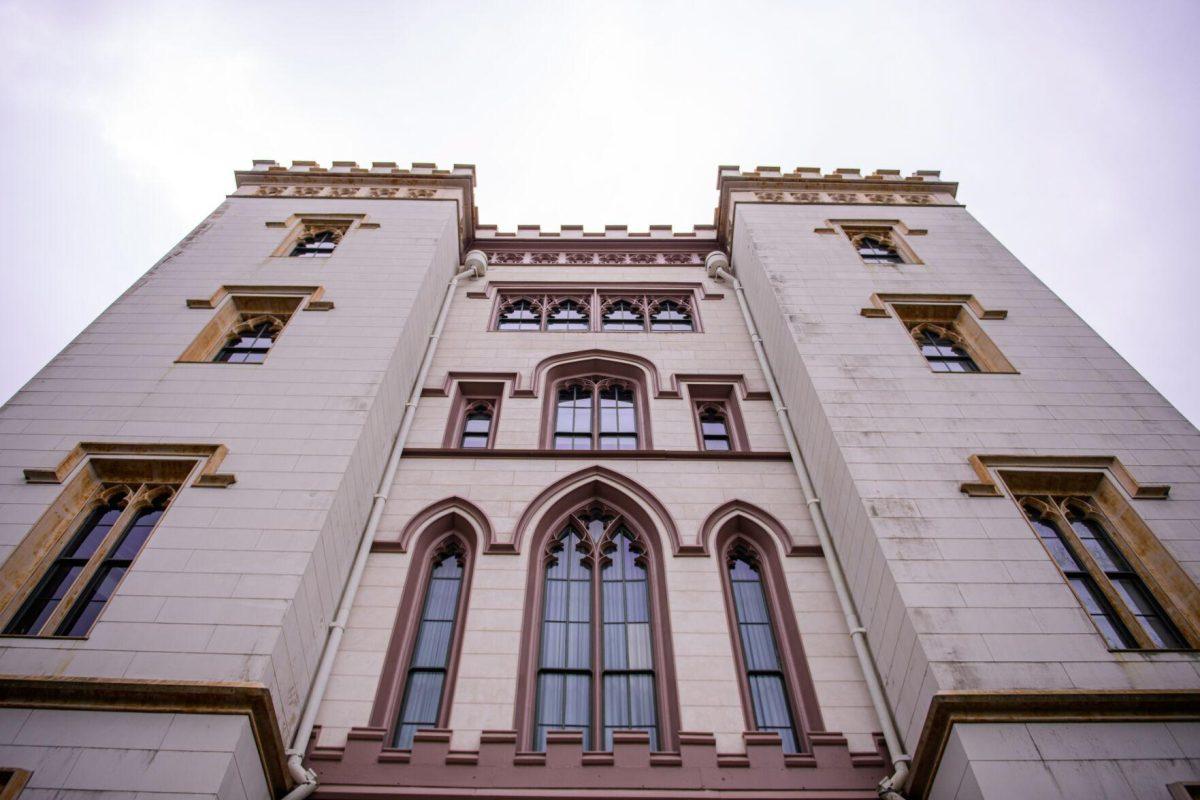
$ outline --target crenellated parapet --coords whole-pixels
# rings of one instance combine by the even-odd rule
[[[585,751],[579,731],[549,731],[545,752],[520,750],[518,732],[511,730],[484,730],[477,750],[456,750],[451,747],[452,731],[441,729],[417,731],[410,751],[386,747],[387,729],[359,727],[350,730],[344,747],[309,746],[307,761],[317,772],[323,790],[339,797],[368,796],[374,787],[387,786],[392,797],[468,797],[484,788],[498,797],[525,793],[542,798],[571,798],[602,791],[605,797],[691,796],[718,791],[740,797],[790,796],[796,792],[833,792],[845,800],[875,798],[877,785],[887,772],[888,756],[880,736],[873,752],[851,752],[844,736],[836,732],[809,732],[809,753],[786,754],[775,732],[744,732],[745,753],[718,753],[713,733],[680,732],[677,751],[652,751],[646,731],[615,731],[612,751]]]
[[[788,173],[776,166],[758,166],[752,171],[743,171],[737,166],[722,165],[718,169],[719,204],[714,215],[719,242],[728,243],[731,239],[736,205],[740,203],[767,203],[854,206],[959,206],[956,196],[958,183],[942,180],[938,170],[919,170],[907,175],[896,169],[878,169],[868,174],[857,168],[839,168],[828,174],[816,167],[799,167]]]
[[[454,202],[457,206],[460,246],[465,248],[474,235],[477,215],[474,203],[475,167],[470,164],[456,164],[450,169],[438,169],[437,164],[416,162],[406,169],[394,162],[372,162],[369,168],[352,161],[334,161],[327,168],[314,161],[293,161],[289,167],[272,160],[254,160],[252,169],[235,171],[236,189],[231,197],[240,197],[321,200],[382,200]],[[337,211],[333,205],[321,210]]]

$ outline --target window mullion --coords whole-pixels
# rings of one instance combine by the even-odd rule
[[[1157,649],[1158,645],[1148,636],[1140,622],[1130,610],[1123,597],[1118,593],[1105,572],[1095,560],[1089,550],[1082,542],[1056,502],[1053,507],[1060,534],[1066,538],[1075,557],[1084,567],[1114,613],[1128,632],[1135,640],[1139,649]]]
[[[592,404],[591,413],[592,417],[591,436],[592,449],[600,449],[602,440],[601,421],[601,391],[597,386],[591,389]]]
[[[51,635],[74,610],[77,603],[99,569],[108,553],[131,523],[143,504],[147,488],[142,484],[128,500],[125,507],[104,538],[97,546],[78,576],[40,630],[37,635]]]
[[[590,721],[591,733],[591,750],[601,750],[604,742],[604,693],[603,681],[604,675],[602,581],[600,573],[601,542],[593,542],[590,569],[592,608],[590,616],[590,627],[592,646],[591,671],[592,675],[592,712]]]

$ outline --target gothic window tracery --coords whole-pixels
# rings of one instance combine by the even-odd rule
[[[728,412],[724,403],[716,402],[705,402],[697,406],[698,421],[700,428],[701,440],[705,450],[714,451],[728,451],[733,449],[733,440]]]
[[[326,258],[331,257],[334,251],[340,243],[346,229],[335,227],[319,227],[311,225],[306,225],[300,236],[296,240],[289,254],[290,257],[305,258]]]
[[[864,229],[848,227],[844,230],[864,263],[873,264],[901,264],[907,262],[892,230],[885,228],[868,228]]]
[[[235,326],[223,346],[212,359],[217,362],[228,363],[263,363],[287,320],[274,315],[245,316],[242,322]]]
[[[950,328],[927,323],[920,323],[910,328],[910,333],[934,372],[967,373],[981,372],[980,368],[967,349],[961,337]]]
[[[601,449],[606,450],[632,450],[638,447],[638,425],[635,390],[632,384],[625,380],[601,376],[572,378],[559,385],[556,395],[553,435],[553,448],[559,450]]]

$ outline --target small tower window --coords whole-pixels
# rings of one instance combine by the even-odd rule
[[[934,372],[961,373],[972,373],[982,371],[964,347],[958,337],[950,331],[933,325],[922,324],[914,327],[911,332],[923,355]]]
[[[645,321],[644,316],[640,308],[629,300],[614,300],[607,308],[603,316],[602,327],[604,331],[632,331],[639,332],[645,330]]]
[[[586,306],[574,300],[563,300],[551,307],[547,316],[546,329],[552,331],[587,331],[590,327]]]
[[[498,318],[497,329],[502,331],[523,330],[539,330],[541,326],[541,318],[540,311],[530,299],[522,298],[507,303],[501,310]]]
[[[469,401],[464,418],[460,443],[461,448],[487,448],[490,443],[495,410],[492,403],[484,401],[479,402]]]
[[[218,352],[213,360],[217,362],[232,363],[262,363],[284,325],[278,318],[266,317],[248,321],[239,326]]]
[[[651,330],[657,332],[689,332],[694,330],[692,317],[688,309],[682,304],[673,300],[661,300],[654,305],[651,315]]]
[[[698,409],[701,437],[705,450],[712,451],[727,451],[732,450],[732,439],[727,414],[724,406],[716,403],[706,403]]]
[[[342,238],[341,232],[330,229],[324,229],[304,235],[297,239],[293,248],[290,253],[290,257],[309,258],[327,258],[331,256]]]

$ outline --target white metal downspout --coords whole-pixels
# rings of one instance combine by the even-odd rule
[[[328,629],[326,640],[316,674],[305,700],[302,716],[287,753],[289,772],[298,785],[282,800],[303,800],[317,789],[317,774],[303,766],[303,758],[345,629],[367,562],[388,494],[396,475],[407,437],[414,421],[415,413],[457,285],[463,276],[482,277],[487,270],[487,257],[482,251],[473,250],[467,253],[464,266],[451,279],[428,341],[420,368],[409,397],[385,467],[374,495],[369,516],[360,538],[354,562],[343,588],[336,614]]]
[[[866,638],[866,634],[852,597],[807,467],[800,450],[785,406],[740,282],[732,273],[728,257],[723,252],[715,251],[707,255],[705,263],[709,276],[714,279],[724,279],[732,285],[753,344],[755,352],[776,409],[795,471],[801,486],[807,508],[823,551],[876,714],[882,726],[885,740],[896,772],[880,783],[879,796],[885,800],[903,800],[900,794],[908,776],[911,757],[905,752],[883,689],[879,673]]]

